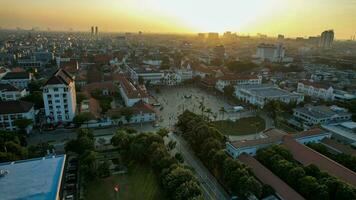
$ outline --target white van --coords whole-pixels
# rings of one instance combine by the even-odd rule
[[[237,112],[244,110],[244,107],[240,106],[234,106],[233,109],[236,113]]]

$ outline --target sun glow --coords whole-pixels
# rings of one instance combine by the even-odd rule
[[[336,37],[348,38],[356,32],[354,28],[356,23],[356,4],[354,0],[99,0],[63,0],[59,1],[41,0],[0,0],[0,25],[4,28],[14,28],[18,27],[29,28],[33,27],[50,28],[54,30],[67,30],[71,28],[76,30],[87,31],[91,25],[98,25],[101,31],[122,31],[169,32],[173,33],[180,32],[220,32],[229,31],[254,34],[258,32],[275,35],[280,33],[290,36],[300,36],[315,35],[326,29],[335,29]]]

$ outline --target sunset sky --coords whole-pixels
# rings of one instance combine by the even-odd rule
[[[356,33],[356,0],[59,0],[0,0],[0,27],[5,28],[13,28],[20,27],[24,28],[39,27],[43,29],[62,30],[74,29],[79,31],[89,31],[91,25],[98,25],[101,31],[135,32],[140,30],[146,32],[192,33],[197,32],[218,32],[231,31],[246,34],[264,33],[270,35],[284,34],[289,37],[316,35],[327,29],[334,29],[337,39],[347,39]]]

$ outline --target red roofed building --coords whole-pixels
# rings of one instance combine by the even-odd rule
[[[131,107],[138,102],[141,101],[148,103],[148,98],[149,96],[147,91],[144,85],[142,85],[136,86],[125,78],[122,78],[120,81],[119,86],[119,90],[122,97],[127,107]]]

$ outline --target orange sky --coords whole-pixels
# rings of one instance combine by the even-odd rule
[[[248,34],[265,33],[269,35],[276,35],[280,33],[290,37],[316,35],[327,29],[334,29],[338,39],[347,39],[356,33],[356,0],[218,0],[96,0],[0,0],[0,26],[4,28],[12,28],[21,27],[25,28],[38,27],[43,29],[50,28],[54,30],[67,30],[71,28],[75,30],[86,31],[93,25],[98,25],[101,31],[117,31],[124,32],[128,31],[135,32],[140,30],[146,32],[168,32],[172,33],[193,32],[208,32],[212,31],[219,32],[230,31]]]

